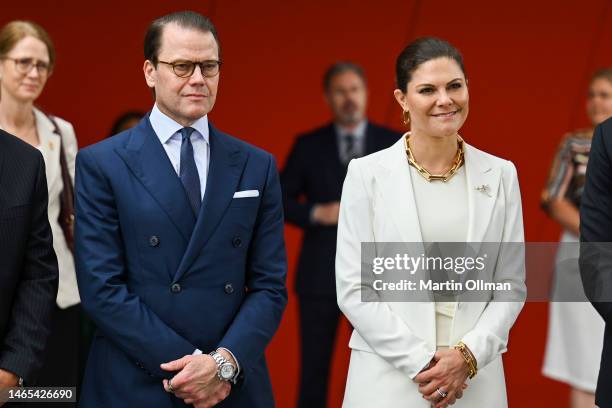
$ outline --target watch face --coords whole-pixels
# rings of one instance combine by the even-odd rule
[[[223,364],[220,369],[220,373],[222,378],[228,380],[234,377],[235,369],[233,365],[229,364]]]

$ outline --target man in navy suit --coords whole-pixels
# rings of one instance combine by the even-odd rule
[[[301,375],[298,408],[316,408],[326,406],[329,371],[335,337],[340,315],[336,299],[334,268],[339,204],[348,163],[352,159],[389,147],[401,137],[399,133],[374,124],[366,119],[367,93],[366,77],[361,67],[351,62],[340,62],[331,66],[324,76],[323,85],[326,99],[334,117],[332,123],[298,137],[287,160],[281,179],[284,196],[285,213],[287,221],[305,230],[297,268],[296,289],[299,301],[301,345]]]
[[[287,299],[285,284],[286,268],[281,190],[275,162],[271,155],[217,130],[207,120],[216,98],[220,66],[218,34],[210,20],[194,12],[179,12],[154,20],[145,36],[144,76],[155,97],[154,109],[135,127],[81,151],[77,158],[76,193],[76,252],[78,279],[83,305],[98,327],[87,365],[80,404],[84,407],[179,407],[187,404],[199,407],[272,407],[274,403],[264,352],[279,324]]]

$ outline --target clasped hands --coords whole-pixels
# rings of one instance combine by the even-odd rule
[[[192,405],[197,408],[210,408],[227,398],[231,390],[231,386],[229,382],[220,380],[217,374],[217,365],[214,359],[208,354],[201,354],[199,355],[187,355],[179,359],[167,363],[161,364],[161,368],[166,371],[173,372],[178,372],[171,380],[163,379],[163,385],[165,390],[172,393],[186,403]],[[230,355],[224,351],[218,351],[227,359],[235,365],[236,363]]]
[[[446,408],[454,403],[463,396],[463,392],[468,386],[466,382],[469,373],[469,369],[459,350],[451,349],[437,351],[427,368],[420,372],[413,380],[419,384],[419,391],[435,408]]]

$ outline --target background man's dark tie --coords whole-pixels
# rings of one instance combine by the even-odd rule
[[[346,165],[353,159],[359,157],[360,155],[356,148],[356,137],[352,134],[348,134],[344,136],[345,144],[345,149],[343,158]]]

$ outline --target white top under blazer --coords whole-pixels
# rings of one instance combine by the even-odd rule
[[[416,169],[411,166],[410,171],[420,229],[423,241],[427,243],[442,242],[465,242],[467,238],[468,222],[467,182],[464,165],[459,169],[453,177],[445,182],[439,181],[428,181],[418,173]],[[437,301],[435,305],[436,317],[436,348],[447,348],[451,346],[450,341],[452,326],[457,309],[457,301]]]

